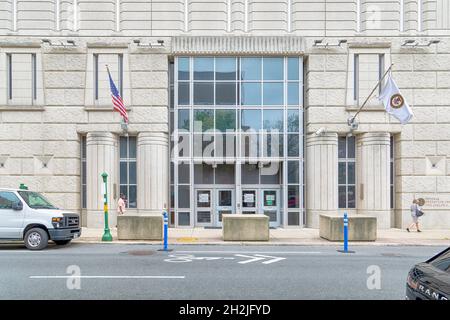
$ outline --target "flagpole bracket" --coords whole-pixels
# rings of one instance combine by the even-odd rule
[[[128,123],[122,118],[121,122],[120,125],[121,123],[121,128],[126,136],[127,134],[128,136]]]
[[[355,117],[353,116],[354,117],[350,117],[347,119],[347,123],[351,130],[352,131],[357,130],[358,128],[358,124],[359,126],[358,122],[357,122]]]

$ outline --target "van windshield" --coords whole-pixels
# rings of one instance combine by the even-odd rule
[[[40,194],[35,192],[25,191],[20,191],[18,192],[25,201],[30,208],[37,209],[58,209],[50,203],[47,199]]]

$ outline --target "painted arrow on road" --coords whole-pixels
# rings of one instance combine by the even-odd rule
[[[262,264],[269,264],[274,263],[285,259],[287,258],[270,256],[255,254],[251,256],[246,255],[236,254],[235,256],[243,257],[246,258],[250,258],[247,260],[238,262],[238,263],[243,264],[245,264],[263,260],[267,259],[271,259],[269,260],[262,262]]]

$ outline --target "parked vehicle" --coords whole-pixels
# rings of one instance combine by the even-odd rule
[[[411,300],[450,300],[450,247],[423,263],[416,264],[410,271],[407,278],[406,293],[406,299]]]
[[[41,250],[47,247],[49,239],[59,245],[65,245],[81,235],[81,231],[79,223],[80,219],[78,214],[65,211],[57,208],[53,205],[40,193],[21,189],[0,189],[0,240],[23,240],[27,248],[33,250]]]

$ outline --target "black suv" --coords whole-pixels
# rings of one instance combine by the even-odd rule
[[[407,278],[406,293],[406,299],[411,300],[450,300],[450,247],[423,263],[416,264],[410,271]]]

